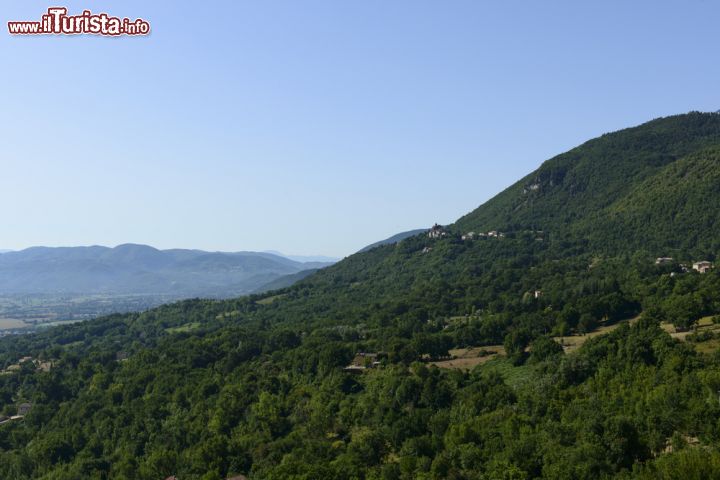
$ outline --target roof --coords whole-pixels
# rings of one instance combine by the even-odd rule
[[[360,372],[366,370],[366,367],[358,365],[351,365],[344,367],[344,370],[350,372]]]

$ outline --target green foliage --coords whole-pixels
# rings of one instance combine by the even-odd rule
[[[525,329],[514,329],[509,333],[507,334],[504,340],[504,346],[506,353],[509,357],[514,359],[518,362],[524,358],[525,350],[528,346],[532,338],[530,332]]]
[[[224,301],[190,300],[135,314],[116,315],[0,341],[0,367],[5,368],[27,355],[54,363],[49,373],[24,364],[18,372],[0,376],[0,412],[13,415],[20,400],[33,403],[28,416],[0,424],[0,478],[24,479],[125,478],[222,478],[239,473],[261,479],[475,479],[716,478],[720,460],[720,354],[706,355],[672,339],[658,324],[666,320],[688,329],[702,316],[720,315],[720,273],[687,273],[677,266],[655,266],[654,257],[673,254],[681,261],[715,257],[718,205],[715,191],[720,127],[719,115],[694,114],[658,120],[637,128],[604,136],[545,163],[539,170],[451,227],[440,240],[417,235],[355,255],[284,290]],[[469,372],[436,368],[429,362],[447,359],[451,349],[504,344],[507,354],[482,363]],[[618,323],[613,332],[589,339],[578,351],[566,355],[551,335],[580,333]],[[380,366],[369,362],[361,374],[344,371],[358,352],[380,353]],[[461,240],[460,233],[501,229],[506,236]]]
[[[595,249],[610,252],[630,249],[647,249],[667,253],[698,253],[720,250],[720,242],[715,234],[719,225],[716,213],[720,207],[718,158],[720,141],[720,114],[694,113],[661,118],[639,126],[604,135],[545,162],[541,167],[476,210],[461,218],[455,226],[462,231],[515,230],[523,229],[544,230],[557,240],[572,241],[577,238],[587,239]]]
[[[547,336],[540,336],[535,339],[530,346],[531,352],[529,360],[531,363],[535,363],[549,360],[563,353],[563,348],[558,342]]]

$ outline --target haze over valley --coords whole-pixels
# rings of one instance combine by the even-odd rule
[[[225,298],[263,291],[275,285],[289,286],[294,280],[332,264],[336,259],[329,257],[298,257],[294,260],[279,253],[255,252],[211,252],[183,249],[161,250],[145,245],[125,244],[112,248],[98,246],[84,247],[34,247],[19,251],[5,251],[0,254],[0,334],[24,333],[35,328],[50,326],[67,321],[85,320],[106,314],[145,310],[169,302],[191,297]]]

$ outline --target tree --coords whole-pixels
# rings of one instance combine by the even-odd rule
[[[513,359],[517,363],[521,362],[524,357],[525,349],[530,342],[531,336],[528,330],[524,329],[515,329],[506,335],[504,341],[504,346],[507,356]]]
[[[692,293],[687,293],[689,294],[672,296],[663,303],[663,308],[667,317],[679,331],[686,331],[693,327],[701,315],[701,308],[698,301]]]
[[[587,334],[595,330],[598,326],[598,322],[592,314],[588,313],[583,313],[580,317],[578,324],[578,331],[583,334]]]
[[[541,336],[532,341],[530,348],[531,354],[530,352],[529,362],[535,363],[547,360],[555,356],[563,353],[563,349],[561,345],[553,339],[548,336]]]

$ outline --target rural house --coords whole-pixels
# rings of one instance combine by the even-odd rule
[[[361,373],[366,370],[372,368],[380,367],[379,354],[375,353],[358,352],[355,356],[351,364],[344,368],[345,371],[352,373]]]
[[[693,269],[699,272],[700,273],[707,273],[713,266],[712,262],[706,261],[701,261],[693,263]]]

